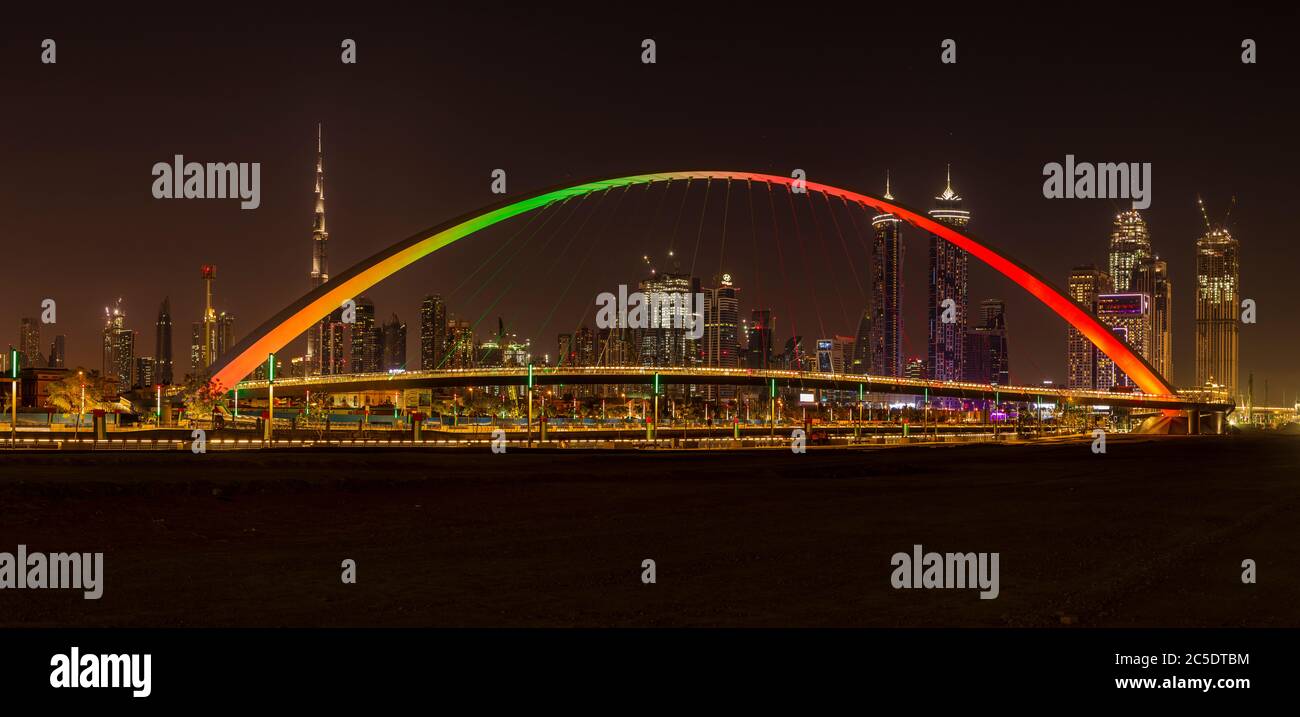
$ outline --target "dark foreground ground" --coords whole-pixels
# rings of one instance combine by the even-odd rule
[[[1093,455],[1088,442],[846,450],[650,453],[387,451],[0,455],[0,551],[104,551],[106,592],[100,601],[83,600],[77,590],[0,590],[0,626],[454,625],[1300,626],[1300,436],[1111,438],[1105,455]],[[916,543],[940,552],[993,551],[1001,553],[1000,598],[981,601],[974,590],[893,590],[890,557]],[[340,563],[345,557],[358,561],[358,584],[342,585]],[[1242,585],[1240,564],[1249,557],[1258,564],[1258,584]],[[657,560],[657,584],[641,583],[641,562]]]

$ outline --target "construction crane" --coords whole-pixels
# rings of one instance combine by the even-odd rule
[[[1197,198],[1197,204],[1203,218],[1207,231],[1212,231],[1215,227],[1210,220],[1202,197],[1198,193]],[[1218,225],[1221,228],[1225,228],[1229,217],[1237,201],[1235,195],[1232,195],[1228,208],[1225,212],[1223,219]]]

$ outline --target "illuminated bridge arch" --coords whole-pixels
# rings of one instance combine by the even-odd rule
[[[566,199],[610,189],[660,182],[694,179],[734,180],[792,187],[797,180],[789,177],[742,172],[714,171],[684,171],[627,176],[544,190],[465,215],[416,234],[362,261],[308,293],[257,328],[213,366],[213,383],[226,390],[254,371],[272,353],[278,351],[341,306],[344,301],[355,298],[395,272],[456,241],[505,220]],[[865,206],[881,214],[892,214],[922,230],[937,235],[1000,272],[1048,306],[1091,341],[1147,394],[1175,394],[1173,387],[1140,356],[1131,350],[1094,316],[1040,276],[993,245],[892,201],[809,181],[805,189]]]

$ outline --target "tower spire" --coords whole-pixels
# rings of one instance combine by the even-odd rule
[[[890,186],[890,175],[888,169],[886,172],[886,188],[885,193],[883,198],[890,201],[895,200],[891,193]]]
[[[314,221],[312,235],[312,258],[310,280],[313,288],[327,282],[329,278],[327,255],[328,236],[325,219],[322,124],[318,122],[317,133],[317,146],[316,179],[314,197]],[[313,375],[322,373],[324,352],[322,324],[318,323],[309,331],[306,355],[308,369]]]
[[[951,185],[951,166],[949,162],[946,166],[946,185],[942,194],[935,199],[948,200],[961,200],[960,196],[956,194]]]

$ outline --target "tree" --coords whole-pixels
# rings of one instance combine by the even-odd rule
[[[107,409],[111,407],[103,398],[111,392],[105,379],[96,371],[87,371],[80,368],[76,371],[70,373],[60,380],[49,385],[48,390],[48,403],[63,413],[78,413],[82,410],[83,384],[84,386],[84,409],[88,412],[98,409]]]
[[[218,410],[223,407],[224,393],[220,386],[205,376],[189,377],[183,388],[181,395],[186,414],[191,421],[200,418],[210,418]]]

